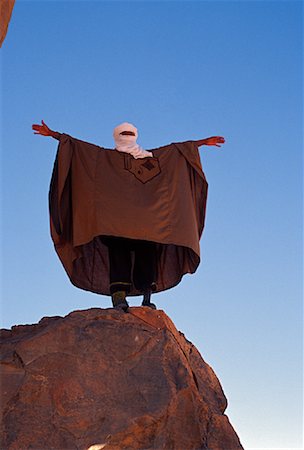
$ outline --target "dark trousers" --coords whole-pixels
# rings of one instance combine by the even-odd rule
[[[153,291],[156,287],[155,283],[157,262],[156,253],[156,244],[150,241],[138,240],[110,236],[106,236],[101,239],[107,245],[109,254],[110,272],[110,290],[111,294],[121,290],[129,292],[131,287],[132,275],[135,288],[142,293],[150,289]],[[134,265],[132,274],[132,252],[134,252]]]

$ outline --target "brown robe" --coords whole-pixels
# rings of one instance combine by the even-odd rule
[[[168,289],[178,284],[185,273],[194,273],[200,262],[200,253],[199,242],[204,226],[208,184],[202,170],[198,148],[193,141],[174,143],[151,150],[154,156],[135,160],[133,156],[115,150],[103,148],[74,138],[66,134],[61,134],[51,181],[49,199],[51,235],[58,255],[72,283],[79,288],[110,296],[109,283],[109,266],[108,249],[99,237],[106,235],[153,241],[157,243],[157,266],[156,293]],[[129,295],[140,295],[133,284]]]

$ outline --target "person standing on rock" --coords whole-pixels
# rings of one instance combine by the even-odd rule
[[[199,242],[204,226],[208,184],[202,170],[198,147],[204,145],[220,147],[225,141],[224,137],[216,136],[200,140],[174,143],[148,151],[137,145],[138,132],[135,126],[126,122],[117,126],[114,130],[115,149],[108,149],[76,139],[66,134],[52,131],[42,119],[41,124],[32,124],[35,134],[54,137],[59,143],[50,186],[49,199],[51,235],[58,255],[72,283],[77,287],[97,293],[111,296],[113,307],[127,312],[129,305],[125,297],[143,294],[142,305],[155,309],[155,304],[151,303],[151,293],[166,290],[178,284],[185,273],[194,273],[200,262]]]

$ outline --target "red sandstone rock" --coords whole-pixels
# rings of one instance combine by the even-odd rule
[[[94,309],[73,312],[65,317],[44,318],[38,324],[14,327],[10,330],[1,330],[2,432],[1,450],[23,450],[27,449],[44,450],[67,450],[71,449],[90,450],[154,449],[195,450],[203,449],[216,450],[233,450],[242,449],[240,442],[227,417],[224,413],[227,403],[219,382],[212,369],[204,361],[195,347],[177,330],[165,312],[144,307],[131,307],[128,314],[111,309]]]
[[[1,0],[0,5],[0,47],[1,47],[7,33],[8,26],[11,18],[12,11],[14,6],[15,0]]]

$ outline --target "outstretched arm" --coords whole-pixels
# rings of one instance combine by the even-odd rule
[[[60,139],[61,133],[59,133],[50,129],[45,123],[43,120],[41,121],[42,125],[37,124],[33,124],[32,127],[32,128],[34,131],[35,129],[34,134],[39,134],[45,136],[50,136],[58,140]]]
[[[225,142],[225,141],[224,137],[218,136],[215,136],[207,138],[200,140],[194,141],[198,147],[204,145],[221,147],[220,143],[221,144],[224,144]]]

